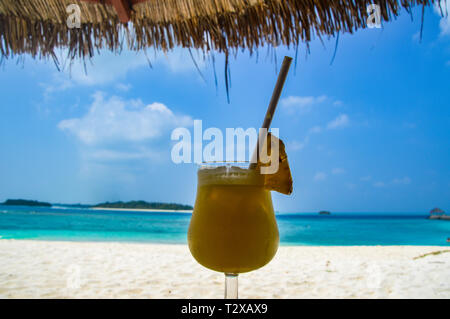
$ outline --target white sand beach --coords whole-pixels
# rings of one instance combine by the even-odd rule
[[[195,262],[186,245],[130,244],[126,243],[62,242],[11,240],[0,240],[0,298],[223,298],[223,275],[204,268]],[[450,247],[396,246],[351,247],[281,247],[273,261],[268,265],[255,272],[239,275],[240,298],[450,298]],[[419,256],[436,251],[449,251],[416,259]]]

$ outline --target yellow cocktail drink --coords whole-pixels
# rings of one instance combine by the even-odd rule
[[[215,168],[201,168],[198,173],[198,185],[197,196],[188,234],[188,241],[190,250],[194,258],[203,266],[216,271],[235,274],[247,272],[260,268],[269,262],[274,256],[278,248],[279,236],[273,209],[270,191],[264,188],[264,182],[260,174],[255,170],[244,169],[237,167],[224,166]]]

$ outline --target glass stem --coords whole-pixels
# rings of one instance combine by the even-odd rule
[[[225,299],[238,299],[238,274],[234,274],[226,273],[225,276]]]

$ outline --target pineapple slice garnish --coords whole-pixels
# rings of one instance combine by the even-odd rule
[[[263,174],[264,180],[264,187],[267,189],[272,190],[288,195],[292,194],[293,188],[293,182],[284,143],[281,140],[274,136],[269,132],[266,139],[266,146],[268,150],[266,154],[269,156],[270,160],[268,163],[261,163],[258,159],[257,168],[259,171],[262,167],[271,166],[271,161],[275,160],[279,160],[279,167],[277,172],[272,174]],[[278,140],[279,150],[279,155],[277,159],[272,157],[271,146],[271,138]]]

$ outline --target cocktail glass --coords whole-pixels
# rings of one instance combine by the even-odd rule
[[[264,188],[263,176],[259,174],[258,170],[248,168],[249,163],[215,163],[202,165],[198,168],[198,185],[196,201],[188,232],[188,242],[191,253],[196,260],[205,267],[225,274],[225,298],[234,299],[238,297],[238,274],[253,271],[267,264],[275,256],[279,243],[279,233],[274,213],[270,191]]]

